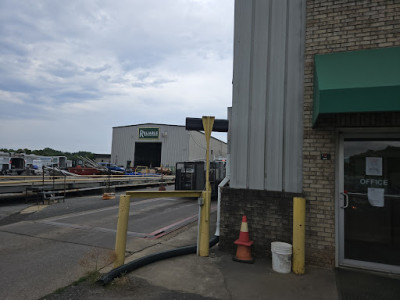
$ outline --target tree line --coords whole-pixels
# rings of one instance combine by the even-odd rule
[[[78,160],[80,156],[87,157],[91,159],[95,159],[95,154],[91,152],[85,151],[81,151],[70,153],[72,152],[64,152],[50,148],[47,147],[41,150],[31,150],[26,148],[22,149],[16,149],[18,150],[2,148],[1,147],[0,152],[13,153],[21,153],[38,155],[43,156],[65,156],[70,160]]]

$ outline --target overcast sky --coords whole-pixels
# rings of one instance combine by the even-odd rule
[[[111,153],[112,127],[144,123],[159,123],[184,125],[186,117],[198,117],[210,115],[225,119],[227,107],[232,105],[233,0],[138,0],[98,1],[86,0],[78,1],[34,0],[30,1],[0,0],[0,148],[19,148],[40,149],[47,147],[72,152],[81,150],[99,153]],[[216,137],[224,139],[223,133]]]

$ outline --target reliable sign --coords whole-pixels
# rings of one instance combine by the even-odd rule
[[[158,139],[159,137],[159,128],[139,128],[139,139]]]

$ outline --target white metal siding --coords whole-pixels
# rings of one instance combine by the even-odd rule
[[[136,129],[132,126],[127,127],[121,127],[113,128],[112,140],[111,159],[111,163],[119,165],[125,166],[128,160],[133,161],[134,155],[134,144],[133,133]]]
[[[235,2],[234,47],[233,84],[232,115],[232,123],[231,158],[233,153],[233,159],[231,165],[231,172],[233,176],[231,178],[231,187],[246,188],[247,184],[248,158],[248,130],[250,117],[249,116],[250,108],[249,106],[250,90],[249,86],[250,82],[249,78],[250,74],[251,57],[252,31],[252,17],[253,11],[252,2],[243,0]]]
[[[189,161],[198,160],[204,160],[206,157],[206,141],[205,136],[203,133],[196,131],[190,131],[189,146]],[[210,142],[210,152],[213,152],[210,155],[210,160],[220,157],[226,158],[227,150],[227,144],[221,141],[211,137]]]
[[[206,144],[204,135],[199,132],[194,131],[190,131],[189,134],[189,161],[204,159],[206,151]]]
[[[284,115],[283,117],[285,95],[286,47],[287,1],[272,1],[271,4],[272,13],[269,17],[271,27],[269,52],[268,70],[270,74],[269,78],[267,100],[267,136],[266,159],[265,167],[266,171],[266,189],[278,191],[282,190],[282,182],[283,150],[283,125]]]
[[[302,156],[303,134],[303,105],[304,83],[304,56],[306,5],[306,0],[288,1],[289,8],[288,13],[287,48],[287,70],[286,83],[287,87],[286,92],[286,107],[285,111],[284,136],[285,149],[284,158],[284,189],[289,192],[302,192]]]
[[[236,0],[235,5],[234,64],[232,123],[232,142],[231,157],[232,167],[231,186],[237,188],[263,189],[275,191],[301,192],[301,175],[303,78],[304,66],[304,52],[305,0]]]
[[[260,101],[256,99],[264,99],[267,92],[267,70],[268,52],[264,50],[266,45],[268,45],[269,27],[268,18],[257,13],[254,18],[254,28],[260,28],[254,31],[253,38],[254,47],[252,49],[252,62],[256,61],[264,67],[256,68],[252,67],[250,76],[251,84],[250,90],[251,96],[249,99],[249,109],[250,113],[249,120],[249,148],[248,165],[258,165],[263,166],[265,163],[265,145],[260,138],[265,136],[266,132],[266,101]],[[264,168],[260,167],[258,168],[249,170],[247,184],[250,189],[264,189]],[[265,11],[268,15],[270,8],[269,2],[263,1],[255,4],[253,9]]]
[[[212,137],[211,136],[210,143],[210,149],[212,152],[210,155],[210,159],[212,160],[216,159],[220,157],[226,158],[227,156],[227,144],[219,140]]]
[[[167,132],[166,136],[160,138],[162,141],[162,147],[161,164],[164,166],[174,167],[177,161],[187,160],[189,156],[188,135],[185,127],[181,126],[163,126],[163,133]],[[161,127],[160,130],[161,133]]]

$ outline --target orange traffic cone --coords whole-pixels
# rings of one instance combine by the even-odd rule
[[[234,242],[237,246],[237,250],[236,255],[233,259],[235,261],[247,263],[254,263],[254,260],[251,255],[251,246],[253,243],[253,241],[249,241],[249,237],[247,220],[246,216],[242,216],[242,220],[240,232],[239,239]]]

